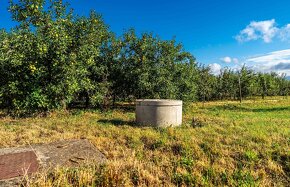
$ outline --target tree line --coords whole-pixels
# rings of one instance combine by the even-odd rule
[[[266,73],[256,72],[249,68],[244,65],[239,71],[228,68],[225,68],[221,70],[219,75],[211,75],[210,67],[202,66],[198,67],[199,73],[199,78],[197,82],[198,88],[197,96],[199,101],[220,100],[241,100],[244,98],[260,96],[263,100],[266,96],[288,96],[290,87],[290,82],[287,78],[285,74],[280,75],[274,72]]]
[[[183,45],[173,40],[164,40],[152,33],[137,34],[132,28],[118,37],[109,28],[104,22],[101,16],[92,11],[88,17],[78,16],[61,0],[21,0],[16,2],[11,1],[9,8],[13,21],[18,21],[19,25],[9,31],[2,29],[0,33],[0,106],[12,110],[35,111],[45,111],[58,108],[66,108],[79,102],[86,107],[106,107],[111,106],[118,101],[132,101],[137,98],[147,98],[180,99],[184,101],[204,101],[222,99],[239,99],[251,96],[288,95],[290,86],[289,81],[285,79],[285,75],[281,76],[274,73],[257,73],[244,66],[240,71],[234,71],[230,69],[223,69],[218,76],[211,74],[210,67],[198,64],[192,54],[184,50]]]

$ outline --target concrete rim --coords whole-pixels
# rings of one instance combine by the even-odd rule
[[[137,99],[136,101],[136,105],[141,106],[180,106],[182,105],[182,101],[180,100],[161,99]]]

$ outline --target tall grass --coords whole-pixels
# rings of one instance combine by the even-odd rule
[[[245,101],[241,104],[231,101],[215,102],[203,103],[193,103],[184,114],[182,127],[161,129],[149,127],[141,127],[134,124],[134,111],[120,109],[103,112],[92,110],[74,110],[63,112],[54,112],[45,117],[39,117],[16,119],[9,117],[0,118],[0,147],[22,146],[28,144],[52,142],[62,139],[81,138],[87,138],[109,159],[105,165],[98,165],[93,163],[77,168],[59,168],[53,171],[38,174],[34,179],[24,180],[23,184],[33,186],[225,186],[287,186],[290,181],[290,137],[290,99],[281,98],[277,97],[266,100],[251,100]]]

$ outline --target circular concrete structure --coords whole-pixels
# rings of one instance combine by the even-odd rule
[[[180,126],[182,123],[182,101],[178,100],[171,100],[151,99],[138,99],[140,100],[136,100],[136,122],[139,124],[146,125],[150,125],[158,127],[176,126]]]

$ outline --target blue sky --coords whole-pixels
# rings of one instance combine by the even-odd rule
[[[110,25],[110,29],[120,35],[125,29],[134,28],[139,33],[147,31],[153,32],[164,39],[170,39],[175,37],[177,41],[183,43],[185,50],[189,51],[196,57],[198,62],[211,65],[214,73],[218,73],[219,69],[226,66],[236,68],[244,64],[249,66],[256,70],[263,71],[275,71],[279,73],[286,73],[290,76],[290,0],[181,0],[177,1],[169,0],[107,0],[70,0],[69,2],[77,14],[82,15],[88,15],[90,10],[95,10],[102,15],[106,23]],[[11,21],[9,12],[7,12],[8,0],[0,0],[0,27],[8,29],[15,25]]]

